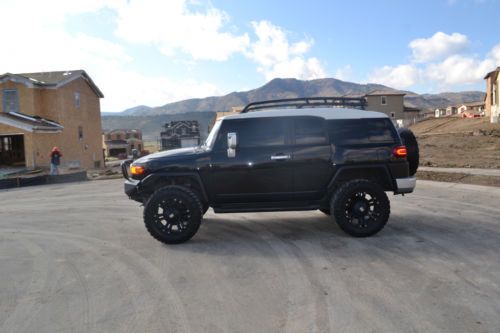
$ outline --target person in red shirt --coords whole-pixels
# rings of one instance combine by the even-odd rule
[[[53,148],[50,154],[49,155],[51,159],[50,175],[55,175],[59,174],[59,170],[58,168],[60,164],[60,160],[63,155],[62,154],[58,147],[53,147]]]

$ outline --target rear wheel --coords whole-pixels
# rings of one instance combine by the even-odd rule
[[[359,237],[367,237],[375,234],[381,230],[387,222],[390,214],[390,204],[387,195],[379,185],[373,182],[366,180],[353,180],[347,182],[339,187],[333,196],[331,202],[330,209],[337,223],[342,230],[352,236]]]
[[[156,239],[167,244],[177,244],[187,241],[195,235],[200,225],[203,214],[203,207],[198,197],[191,190],[181,186],[166,186],[158,190],[150,197],[145,206],[144,211],[144,220],[146,228],[151,235]]]

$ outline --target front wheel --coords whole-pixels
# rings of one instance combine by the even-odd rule
[[[158,190],[150,197],[145,206],[144,211],[144,220],[146,228],[151,235],[156,239],[167,244],[177,244],[187,241],[195,235],[201,223],[203,207],[197,195],[189,189],[181,186],[167,186]]]
[[[390,204],[387,195],[379,185],[373,182],[366,180],[352,180],[340,186],[334,194],[331,201],[330,208],[337,223],[342,230],[348,234],[355,237],[367,237],[375,234],[381,230],[387,222],[390,214]]]

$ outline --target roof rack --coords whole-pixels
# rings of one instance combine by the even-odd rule
[[[319,107],[325,106],[338,107],[347,107],[360,109],[364,110],[366,105],[366,99],[363,97],[307,97],[305,98],[298,98],[282,99],[262,101],[249,103],[240,113],[246,113],[259,110],[273,108],[286,108]]]

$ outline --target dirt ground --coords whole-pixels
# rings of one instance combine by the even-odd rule
[[[500,177],[493,176],[475,175],[460,173],[437,172],[431,171],[417,171],[417,179],[422,180],[426,180],[455,183],[479,185],[500,187]]]
[[[481,118],[472,119],[454,118],[438,118],[423,121],[412,126],[411,129],[417,136],[419,142],[420,152],[420,163],[425,166],[444,167],[500,168],[500,124],[490,124],[487,119]]]

